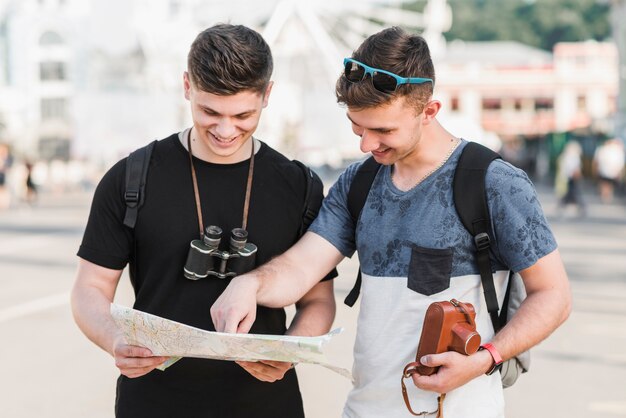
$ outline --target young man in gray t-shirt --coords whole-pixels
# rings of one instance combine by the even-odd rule
[[[332,187],[314,224],[293,248],[251,273],[234,279],[211,309],[216,329],[228,332],[246,332],[254,320],[255,305],[284,306],[298,299],[324,273],[357,250],[362,270],[362,295],[354,353],[355,384],[344,409],[344,417],[409,417],[399,388],[404,364],[413,362],[425,312],[431,302],[454,298],[475,305],[477,327],[487,348],[468,356],[453,352],[424,356],[419,362],[440,369],[431,376],[415,375],[408,395],[414,410],[438,414],[438,394],[447,393],[443,406],[446,418],[493,418],[504,416],[504,404],[499,373],[491,374],[501,360],[507,360],[539,343],[568,318],[572,303],[568,280],[555,242],[530,181],[523,172],[498,159],[489,166],[485,181],[494,239],[491,256],[496,290],[501,304],[509,269],[520,274],[528,295],[506,326],[495,335],[485,304],[480,277],[474,259],[475,244],[458,217],[452,198],[452,177],[461,152],[467,142],[450,134],[436,119],[442,103],[432,98],[435,73],[425,40],[394,27],[371,36],[344,62],[345,68],[335,87],[338,101],[347,106],[347,116],[365,154],[369,153],[383,166],[375,178],[359,221],[354,225],[347,207],[348,189],[360,163],[350,166]]]

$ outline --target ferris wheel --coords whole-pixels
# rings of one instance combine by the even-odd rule
[[[434,57],[445,51],[445,40],[442,34],[450,29],[452,21],[452,11],[446,0],[429,0],[422,14],[402,7],[404,1],[341,1],[328,0],[312,2],[301,0],[283,0],[277,3],[263,30],[263,35],[270,45],[275,45],[281,32],[291,19],[296,18],[303,22],[305,30],[312,36],[316,45],[322,53],[332,75],[337,73],[337,65],[345,50],[353,50],[368,36],[390,26],[401,26],[410,30],[418,30],[427,41]]]

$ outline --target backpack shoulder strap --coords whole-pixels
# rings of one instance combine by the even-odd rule
[[[149,144],[134,151],[129,155],[126,161],[126,172],[124,198],[126,205],[126,210],[124,220],[124,225],[132,229],[134,228],[137,220],[138,209],[143,205],[145,197],[145,187],[150,160],[152,151],[157,141],[155,140]]]
[[[347,203],[350,214],[355,228],[366,201],[373,182],[382,164],[377,163],[373,157],[370,157],[359,167],[350,185]],[[360,293],[361,281],[361,269],[359,269],[356,280],[352,289],[346,297],[344,303],[351,307],[354,305]]]
[[[476,248],[476,258],[480,274],[487,306],[496,333],[503,325],[498,315],[499,310],[489,255],[489,251],[493,239],[485,186],[485,178],[488,167],[493,160],[500,158],[498,154],[483,146],[470,141],[463,150],[454,174],[453,185],[453,199],[456,210],[464,226],[473,237]]]
[[[369,157],[358,169],[350,185],[347,202],[348,207],[354,226],[357,223],[375,177],[381,166],[381,164],[377,163],[373,157]]]
[[[305,188],[305,197],[302,215],[302,221],[298,236],[302,236],[317,216],[318,213],[321,206],[321,201],[313,201],[311,196],[318,195],[323,195],[323,184],[318,175],[303,163],[297,160],[293,160],[301,169],[305,176],[306,181]]]

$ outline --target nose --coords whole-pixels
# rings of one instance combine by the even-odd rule
[[[228,118],[220,118],[215,128],[215,133],[219,138],[224,139],[228,139],[234,136],[236,129],[232,121]]]
[[[365,130],[364,130],[360,136],[361,136],[360,144],[360,148],[363,153],[368,153],[379,148],[380,144],[376,139],[374,135],[372,135]]]

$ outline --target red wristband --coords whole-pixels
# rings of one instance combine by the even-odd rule
[[[503,361],[501,356],[496,349],[491,343],[487,343],[480,346],[479,350],[483,349],[488,351],[492,357],[494,362],[493,365],[486,373],[488,376],[496,372],[494,371],[500,370]]]

